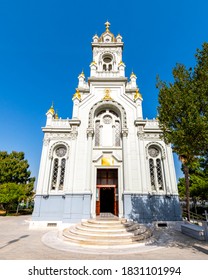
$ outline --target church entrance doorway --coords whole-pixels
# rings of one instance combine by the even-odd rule
[[[100,215],[100,213],[111,213],[117,216],[118,214],[118,169],[97,169],[97,176],[96,197],[96,215]]]

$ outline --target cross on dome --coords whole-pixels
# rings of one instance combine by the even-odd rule
[[[105,24],[106,27],[106,31],[109,31],[110,23],[107,21]]]

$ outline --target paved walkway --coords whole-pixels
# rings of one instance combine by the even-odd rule
[[[160,228],[155,232],[152,246],[142,246],[127,252],[119,251],[119,254],[115,254],[113,250],[108,253],[99,251],[99,249],[92,252],[88,249],[71,250],[70,247],[65,248],[57,247],[57,243],[51,248],[51,237],[53,237],[56,231],[47,229],[48,230],[29,230],[29,226],[30,216],[19,216],[17,217],[0,217],[0,260],[65,260],[70,259],[79,260],[83,259],[88,260],[94,259],[99,260],[106,259],[121,260],[121,259],[146,260],[208,260],[208,243],[203,241],[196,240],[184,235],[180,232],[172,229]]]

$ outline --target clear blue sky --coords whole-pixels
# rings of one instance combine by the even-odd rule
[[[156,108],[158,104],[158,92],[155,87],[157,73],[163,80],[172,81],[172,69],[178,61],[189,67],[193,66],[195,62],[194,54],[197,48],[201,48],[202,43],[208,40],[208,23],[207,19],[208,7],[208,0],[137,0],[86,1],[54,0],[0,0],[0,111],[1,117],[0,140],[0,150],[13,151],[24,151],[29,162],[32,175],[37,178],[42,146],[43,133],[41,129],[45,124],[46,118],[45,114],[53,101],[55,107],[62,118],[71,117],[72,111],[72,97],[78,82],[77,78],[83,69],[86,76],[89,77],[89,65],[92,61],[91,42],[95,32],[99,35],[105,30],[104,23],[108,20],[112,24],[110,29],[116,36],[119,32],[123,36],[124,46],[123,60],[126,65],[126,76],[129,77],[133,69],[138,78],[137,82],[143,97],[143,110],[144,118],[152,118],[156,116]],[[176,161],[177,178],[181,175],[180,166]]]

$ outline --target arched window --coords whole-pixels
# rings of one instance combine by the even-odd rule
[[[51,188],[50,186],[51,191],[62,191],[64,187],[65,172],[66,162],[66,158],[67,148],[63,145],[56,147],[53,152],[52,170],[51,179]]]
[[[163,191],[164,189],[164,181],[163,164],[161,155],[161,151],[159,147],[155,146],[150,146],[148,149],[149,163],[150,181],[152,190],[155,191]]]
[[[105,109],[97,113],[94,120],[95,132],[95,143],[94,141],[95,146],[111,147],[114,146],[119,147],[121,144],[121,125],[120,118],[117,113],[112,110]]]
[[[113,58],[111,54],[104,54],[102,58],[103,67],[103,71],[112,71],[112,66]]]

